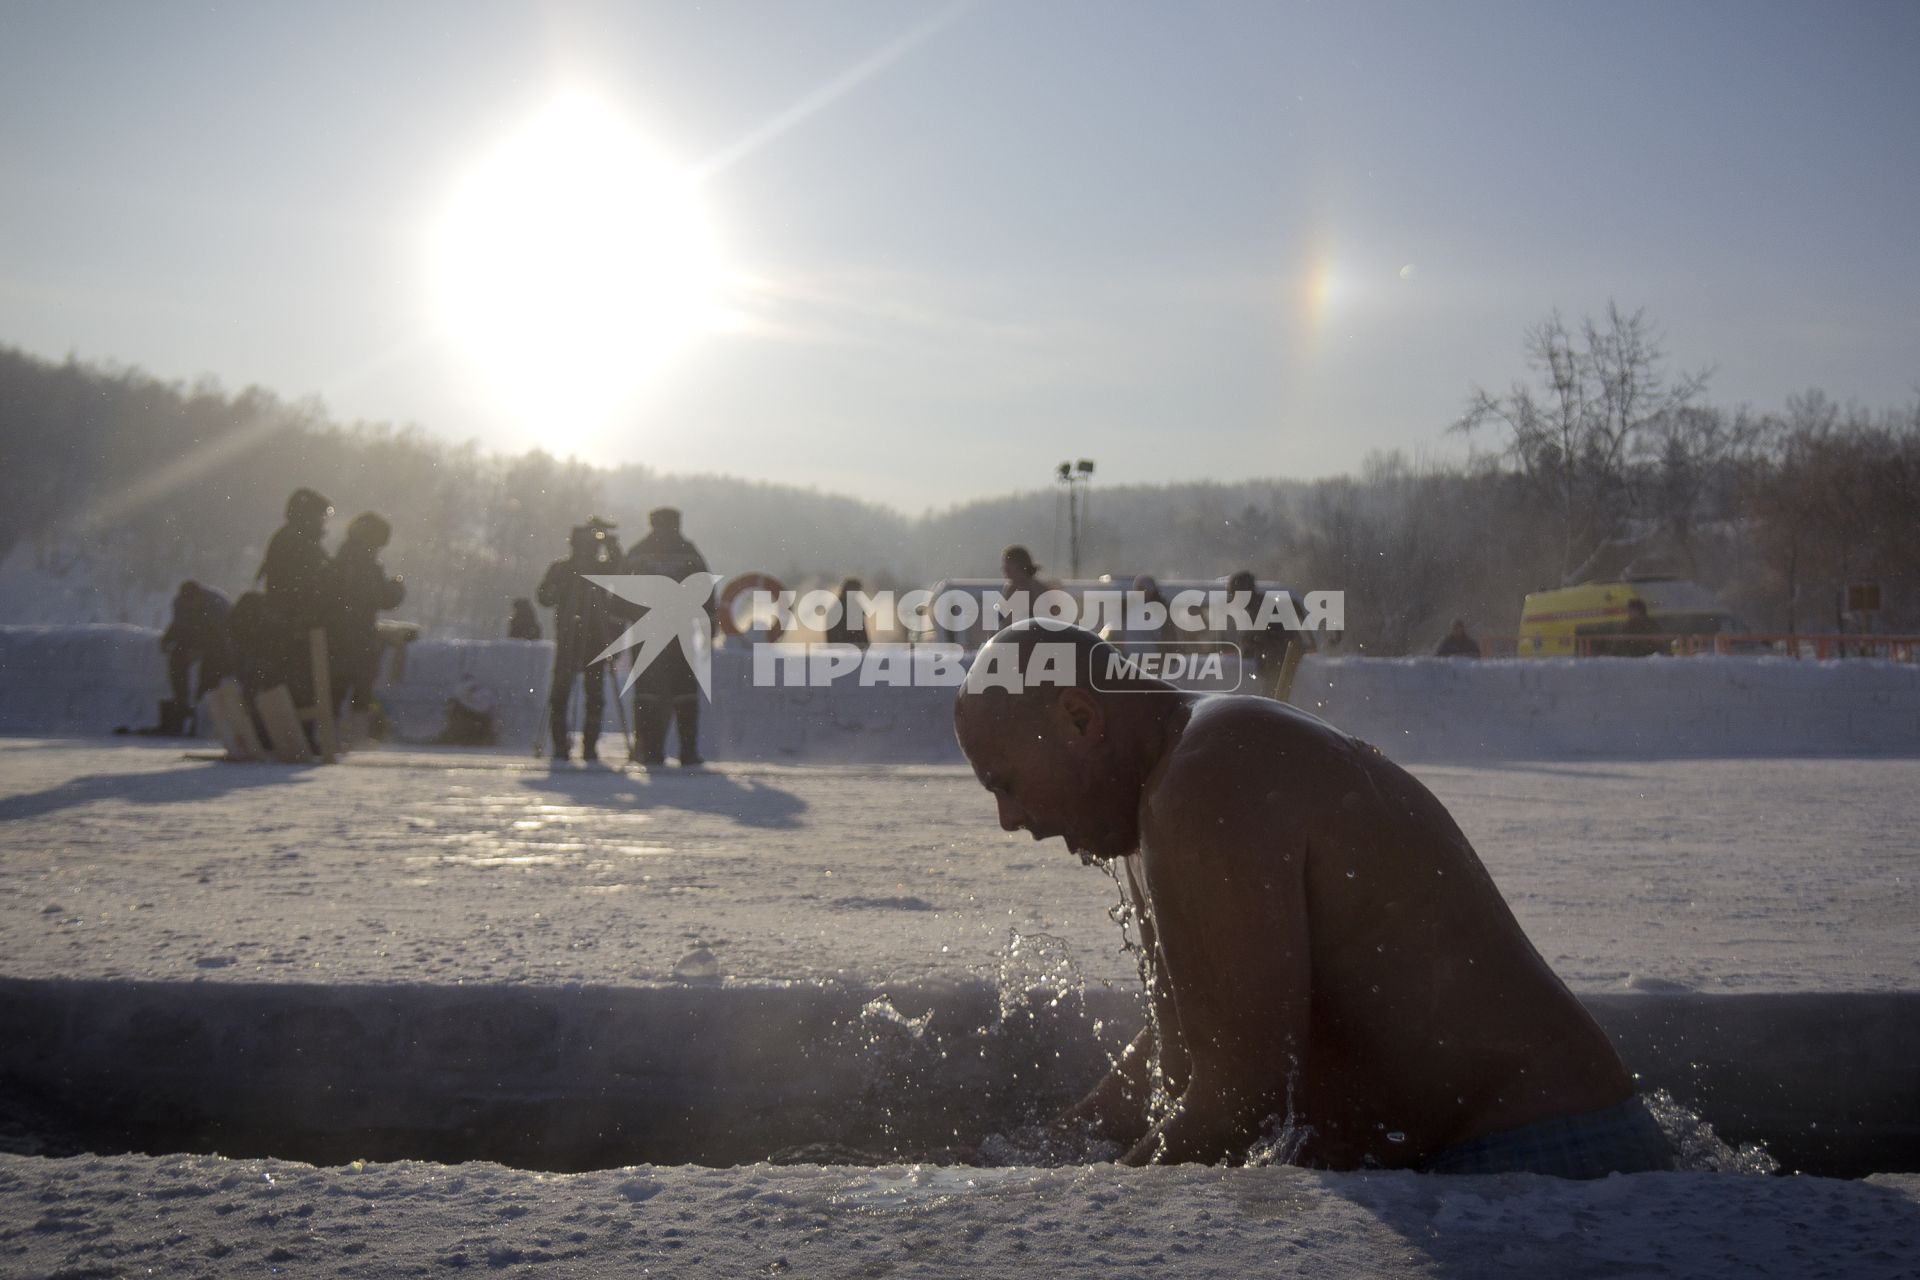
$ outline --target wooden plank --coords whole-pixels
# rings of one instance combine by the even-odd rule
[[[219,688],[206,692],[203,703],[216,737],[223,744],[227,758],[239,758],[245,753],[240,743],[237,732],[229,721],[226,705]]]
[[[261,760],[266,755],[236,682],[229,679],[207,693],[205,703],[212,716],[216,733],[226,748],[228,757],[237,760]]]
[[[256,696],[255,704],[265,724],[274,757],[286,763],[311,763],[313,759],[300,718],[287,687],[281,684]]]
[[[382,647],[380,664],[385,674],[376,676],[376,686],[382,683],[397,683],[404,680],[408,646],[420,636],[422,629],[419,624],[393,619],[382,618],[376,624],[376,635]]]
[[[1279,701],[1290,702],[1291,692],[1299,666],[1305,651],[1303,643],[1296,637],[1290,636],[1275,684],[1273,696]]]
[[[336,762],[338,751],[338,737],[334,714],[334,699],[332,689],[326,632],[318,627],[309,631],[309,645],[316,699],[314,706],[303,713],[303,718],[310,718],[315,725],[321,760],[330,764]]]

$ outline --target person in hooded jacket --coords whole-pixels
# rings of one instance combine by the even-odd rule
[[[403,579],[388,576],[378,557],[392,537],[389,521],[370,511],[355,517],[330,565],[330,578],[326,595],[326,619],[335,710],[346,708],[357,714],[368,712],[378,674],[381,649],[377,628],[379,612],[398,607],[405,596]]]

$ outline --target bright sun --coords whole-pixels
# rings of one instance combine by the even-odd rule
[[[436,233],[436,291],[440,323],[516,414],[547,439],[601,428],[659,366],[696,334],[717,326],[724,269],[720,252],[689,176],[673,167],[611,109],[575,94],[557,100],[524,128],[501,143],[461,183]]]

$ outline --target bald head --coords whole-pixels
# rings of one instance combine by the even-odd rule
[[[1087,629],[1050,619],[1029,619],[1007,626],[979,650],[956,699],[956,716],[966,716],[977,710],[994,712],[998,716],[1030,712],[1053,705],[1067,689],[1079,690],[1092,699],[1101,700],[1109,693],[1144,689],[1160,682],[1140,680],[1115,646]]]
[[[1105,642],[1084,629],[1052,621],[1028,620],[1011,625],[992,637],[979,651],[957,695],[954,708],[956,728],[964,750],[970,741],[1028,729],[1037,716],[1054,705],[1067,687],[1091,692],[1095,650]]]
[[[1005,628],[981,649],[955,701],[956,734],[982,785],[997,796],[1004,829],[1029,829],[1037,839],[1059,834],[1084,858],[1115,856],[1133,847],[1138,789],[1167,699],[1140,695],[1161,692],[1180,698],[1170,685],[1133,676],[1116,647],[1083,628],[1037,618]]]

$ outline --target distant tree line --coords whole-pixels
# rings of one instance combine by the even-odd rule
[[[1669,374],[1658,335],[1642,314],[1615,309],[1573,327],[1553,315],[1525,335],[1532,377],[1498,394],[1474,388],[1453,428],[1477,443],[1473,460],[1454,466],[1376,455],[1354,476],[1318,481],[1253,480],[1098,489],[1082,533],[1083,575],[1217,577],[1244,566],[1271,580],[1348,592],[1346,650],[1386,655],[1428,651],[1455,615],[1482,632],[1513,632],[1525,593],[1659,562],[1714,589],[1756,628],[1823,632],[1867,623],[1842,613],[1847,582],[1883,584],[1881,629],[1920,630],[1920,404],[1877,412],[1808,391],[1776,410],[1724,409],[1707,402],[1708,373]],[[363,509],[386,514],[396,531],[385,561],[409,580],[406,615],[444,636],[500,636],[508,608],[564,550],[568,528],[597,511],[637,534],[651,506],[676,505],[716,572],[763,570],[796,587],[828,585],[854,573],[871,589],[923,586],[945,576],[994,576],[1003,546],[1020,541],[1064,575],[1058,494],[1036,489],[913,515],[815,490],[716,476],[670,476],[636,464],[608,470],[536,452],[504,457],[408,428],[334,422],[316,402],[288,402],[267,391],[163,382],[135,370],[0,352],[0,621],[153,621],[182,577],[236,593],[248,586],[289,491],[306,484],[330,496],[344,521]]]

